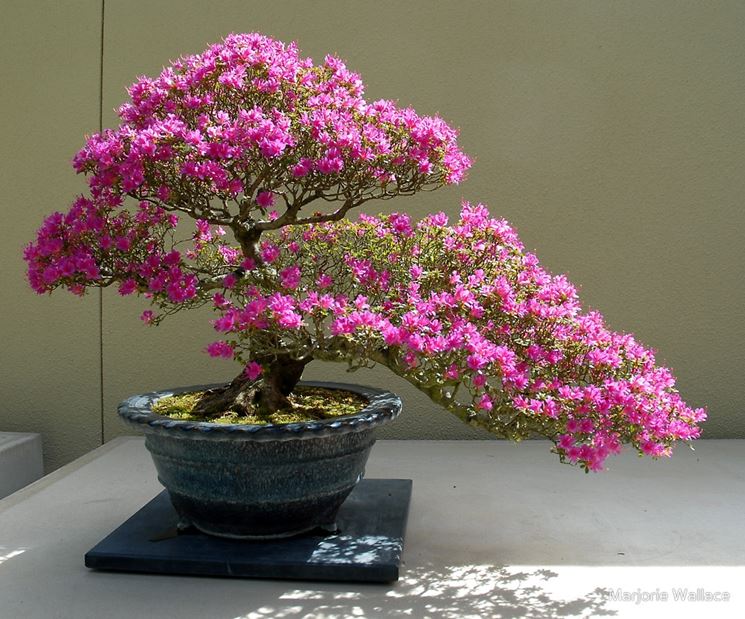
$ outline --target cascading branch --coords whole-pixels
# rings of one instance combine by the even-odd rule
[[[62,286],[80,295],[89,287],[117,285],[120,295],[143,294],[154,306],[141,317],[154,325],[172,313],[210,303],[217,313],[213,328],[226,336],[207,347],[211,356],[239,359],[245,370],[226,387],[204,395],[197,411],[208,415],[226,410],[266,414],[284,407],[306,364],[314,359],[344,361],[353,367],[381,363],[466,421],[515,440],[537,433],[551,438],[561,459],[595,470],[625,442],[652,456],[668,455],[673,440],[697,438],[704,411],[689,409],[676,393],[670,371],[656,366],[652,353],[627,336],[609,332],[598,313],[582,314],[573,288],[565,278],[547,275],[505,222],[490,218],[484,207],[465,204],[455,226],[439,213],[414,225],[404,213],[346,222],[347,213],[366,202],[413,194],[461,181],[471,162],[458,148],[455,131],[438,117],[424,117],[388,101],[366,102],[360,78],[331,55],[319,67],[300,57],[297,48],[257,34],[233,35],[201,54],[176,60],[155,79],[141,78],[128,90],[132,101],[119,108],[120,127],[91,136],[73,163],[89,180],[90,194],[78,197],[68,212],[50,215],[25,251],[30,284],[40,294]],[[186,233],[178,217],[185,215],[196,221]]]
[[[552,439],[562,460],[578,463],[589,470],[601,470],[604,460],[628,442],[648,456],[670,455],[673,441],[698,438],[705,411],[688,407],[675,390],[670,370],[656,365],[654,354],[629,335],[609,331],[598,312],[582,313],[575,289],[564,275],[552,276],[541,268],[535,255],[525,251],[517,235],[505,220],[491,218],[485,206],[464,203],[458,221],[449,227],[445,213],[431,215],[414,225],[406,214],[372,217],[361,215],[359,221],[319,225],[309,230],[284,230],[276,244],[265,248],[276,253],[275,265],[283,279],[281,291],[235,286],[219,297],[217,307],[221,315],[214,328],[229,335],[230,354],[247,360],[254,354],[255,320],[264,320],[263,329],[293,328],[298,334],[297,342],[314,341],[316,358],[347,361],[353,367],[373,362],[387,366],[466,422],[517,441],[538,434]]]

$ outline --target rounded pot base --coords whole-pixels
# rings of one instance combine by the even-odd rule
[[[319,531],[326,535],[331,535],[339,532],[338,525],[334,523],[323,525],[317,525],[286,532],[266,535],[246,534],[236,534],[213,531],[190,523],[186,527],[191,527],[200,532],[213,537],[246,541],[255,541],[278,540],[291,538],[299,536],[315,531]]]
[[[232,539],[257,540],[280,539],[296,536],[317,529],[325,530],[330,533],[336,531],[336,516],[341,506],[354,487],[350,487],[344,491],[325,496],[312,495],[296,500],[286,502],[231,504],[211,502],[202,504],[198,499],[169,492],[171,502],[180,517],[180,527],[190,527],[209,535]]]

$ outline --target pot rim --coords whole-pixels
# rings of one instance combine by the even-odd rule
[[[121,402],[118,407],[118,414],[126,424],[140,429],[148,433],[159,433],[193,438],[216,439],[234,438],[261,441],[277,441],[315,438],[357,432],[387,423],[397,417],[401,410],[402,403],[399,397],[391,392],[373,387],[354,384],[320,381],[301,381],[298,385],[305,386],[347,390],[362,396],[368,400],[367,406],[357,413],[323,420],[280,424],[218,424],[212,422],[177,420],[151,412],[152,403],[163,397],[224,386],[228,383],[188,386],[145,393],[132,396]]]

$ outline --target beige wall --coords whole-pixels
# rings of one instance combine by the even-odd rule
[[[40,298],[25,284],[25,265],[21,258],[22,247],[31,240],[43,217],[57,209],[66,209],[69,199],[85,185],[72,171],[69,163],[85,132],[97,130],[99,109],[100,25],[100,0],[70,1],[3,2],[0,24],[0,197],[2,216],[0,234],[0,430],[42,432],[48,470],[85,453],[101,442],[99,302],[99,290],[82,300],[65,293]]]
[[[487,202],[494,213],[508,218],[551,270],[566,273],[581,287],[585,305],[602,310],[614,328],[634,332],[676,370],[681,390],[691,404],[710,406],[707,437],[745,437],[741,377],[745,355],[744,215],[745,178],[745,5],[740,2],[475,2],[387,1],[383,2],[163,1],[105,0],[102,97],[104,127],[115,123],[113,108],[125,98],[124,88],[139,74],[154,74],[170,59],[200,50],[228,33],[257,30],[284,40],[298,40],[302,50],[319,61],[327,51],[336,52],[364,77],[369,98],[396,98],[423,113],[438,112],[462,130],[462,146],[478,159],[467,184],[395,203],[418,217],[434,209],[456,213],[460,197]],[[139,325],[140,302],[104,293],[102,324],[99,320],[97,292],[82,301],[61,294],[39,299],[25,289],[19,252],[45,212],[65,206],[80,184],[66,164],[86,133],[98,129],[101,6],[99,1],[19,3],[4,14],[3,53],[3,208],[6,214],[2,229],[2,390],[0,428],[44,432],[48,466],[56,467],[98,444],[102,397],[106,440],[122,432],[114,412],[116,403],[133,392],[228,378],[236,369],[198,352],[213,335],[203,316],[178,316],[155,331]],[[385,437],[458,438],[480,436],[438,410],[398,380],[376,370],[347,377],[339,367],[309,367],[309,377],[344,379],[392,387],[405,397],[406,411],[399,422],[385,429]]]

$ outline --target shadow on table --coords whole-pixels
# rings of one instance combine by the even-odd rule
[[[516,568],[482,565],[468,565],[433,569],[427,568],[405,568],[400,581],[388,586],[319,584],[298,588],[288,587],[287,592],[281,595],[276,604],[268,604],[229,619],[269,619],[323,617],[327,619],[354,617],[396,617],[461,619],[494,618],[545,618],[570,617],[589,618],[615,615],[616,611],[605,608],[608,591],[601,589],[592,590],[575,599],[560,599],[552,595],[544,585],[559,574],[547,569],[527,571]]]

